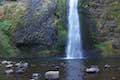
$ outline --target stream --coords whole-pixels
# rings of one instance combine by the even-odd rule
[[[29,63],[29,67],[27,68],[26,72],[25,72],[22,74],[15,74],[15,73],[7,75],[4,72],[5,68],[1,63],[0,66],[0,80],[30,80],[31,77],[33,73],[40,73],[40,78],[37,80],[45,80],[45,72],[53,70],[51,71],[58,71],[60,72],[60,76],[59,80],[120,80],[120,58],[113,57],[111,58],[97,58],[81,59],[71,59],[67,60],[69,59],[55,58],[38,58],[28,59],[30,58],[26,59],[10,59],[11,61],[15,61],[17,62],[22,61],[27,62]],[[97,65],[99,67],[100,71],[100,72],[93,74],[87,73],[86,74],[85,69],[92,65]],[[106,69],[104,66],[107,64],[108,64],[112,67]]]

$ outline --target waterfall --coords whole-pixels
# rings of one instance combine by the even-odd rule
[[[82,43],[81,39],[80,24],[78,12],[78,0],[69,0],[69,8],[68,23],[68,40],[66,52],[67,55],[66,55],[68,59],[70,59],[73,58],[71,59],[78,58],[82,58]]]

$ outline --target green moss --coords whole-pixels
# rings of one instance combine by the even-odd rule
[[[67,19],[66,14],[67,16],[66,9],[66,0],[57,0],[57,5],[55,6],[57,6],[55,14],[55,19],[54,23],[58,31],[58,39],[57,48],[61,51],[62,50],[63,52],[65,45],[65,43],[67,36],[66,23]]]
[[[119,54],[119,52],[120,50],[114,49],[112,45],[112,42],[108,41],[110,42],[106,42],[102,43],[96,45],[96,48],[100,49],[102,51],[102,55],[105,56],[120,55]]]
[[[18,51],[19,50],[15,47],[14,46],[12,42],[12,36],[11,36],[13,32],[16,28],[19,23],[21,23],[22,18],[21,17],[23,16],[24,10],[25,10],[23,5],[20,3],[14,2],[10,2],[12,3],[7,3],[2,5],[1,7],[0,5],[0,8],[2,8],[4,12],[4,17],[1,21],[0,19],[0,56],[3,57],[15,57],[17,55]]]
[[[11,41],[8,35],[7,36],[5,32],[4,34],[4,32],[0,30],[0,56],[3,57],[10,57],[11,56],[12,57],[16,55],[16,51],[17,51],[12,45]]]
[[[59,54],[59,51],[57,50],[44,50],[40,52],[38,52],[39,56],[54,56]]]
[[[94,32],[92,34],[92,38],[93,44],[97,44],[97,38],[96,40],[97,34],[98,33]]]
[[[10,31],[9,30],[12,24],[11,23],[9,20],[3,20],[5,21],[0,21],[0,30],[6,31]]]
[[[0,55],[5,57],[8,56],[6,57],[10,56],[14,56],[15,54],[15,49],[13,47],[10,42],[10,38],[9,33],[10,35],[9,30],[11,26],[11,22],[7,20],[3,21],[0,21]]]

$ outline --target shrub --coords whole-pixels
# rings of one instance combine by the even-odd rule
[[[12,31],[16,30],[16,27],[19,26],[17,25],[21,23],[22,25],[22,18],[24,14],[26,9],[24,5],[25,4],[23,4],[19,2],[10,2],[12,3],[7,3],[2,6],[4,10],[4,20],[7,20],[11,22],[11,26],[9,30]]]
[[[96,48],[100,49],[102,51],[102,55],[105,56],[118,55],[120,50],[114,49],[111,41],[107,42],[101,43],[97,45],[96,44]]]
[[[57,6],[55,14],[55,19],[54,23],[58,31],[58,38],[57,47],[60,51],[63,50],[64,50],[66,38],[67,36],[66,23],[67,19],[66,18],[67,13],[66,10],[66,0],[57,0]]]
[[[16,55],[16,51],[18,51],[10,44],[12,44],[10,39],[8,35],[7,36],[5,32],[4,34],[4,32],[0,30],[0,55],[3,57],[11,57],[9,56],[14,57]]]
[[[3,20],[5,21],[0,21],[0,30],[8,32],[6,31],[10,31],[9,30],[12,25],[10,21],[8,20]]]
[[[12,36],[11,36],[13,32],[17,27],[18,24],[22,22],[22,16],[24,15],[25,7],[24,8],[23,4],[15,2],[9,2],[11,3],[2,4],[4,5],[0,6],[0,8],[4,10],[4,16],[0,21],[0,56],[3,57],[13,57],[17,55],[18,51],[19,50],[15,47],[14,46],[12,42]]]
[[[59,51],[57,50],[44,50],[40,52],[37,53],[41,56],[54,56],[59,54]]]

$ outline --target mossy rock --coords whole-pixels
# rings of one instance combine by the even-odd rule
[[[44,50],[37,53],[39,54],[37,55],[42,56],[46,56],[44,57],[49,56],[54,56],[58,55],[56,56],[60,55],[60,51],[56,50]]]

